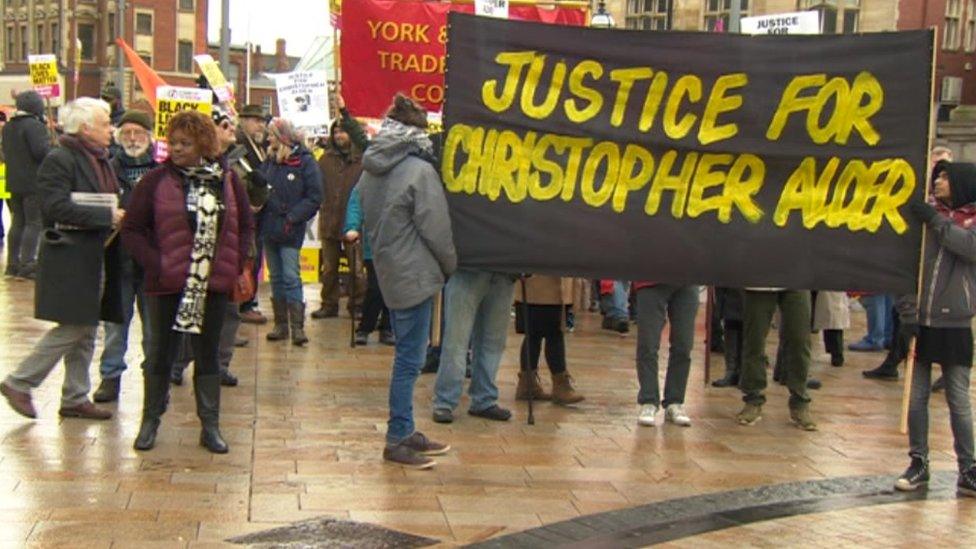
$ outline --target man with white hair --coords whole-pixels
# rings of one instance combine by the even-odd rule
[[[93,395],[95,403],[115,402],[119,397],[121,376],[127,368],[125,357],[128,346],[128,334],[135,307],[138,308],[142,329],[142,346],[144,362],[149,355],[150,332],[145,314],[142,268],[123,249],[120,253],[120,282],[123,323],[105,322],[104,327],[104,347],[100,362],[101,383]],[[157,166],[152,145],[153,118],[150,113],[138,110],[127,110],[121,117],[119,126],[115,133],[117,147],[111,160],[112,166],[119,183],[121,207],[125,208],[132,193],[142,176]]]
[[[79,98],[62,108],[61,119],[65,132],[56,148],[42,161],[38,171],[38,183],[44,225],[35,290],[35,318],[58,323],[43,336],[34,349],[0,385],[0,392],[17,413],[30,418],[37,417],[30,390],[38,387],[63,358],[66,369],[59,414],[63,417],[105,420],[111,418],[111,412],[99,409],[87,398],[90,388],[89,367],[93,354],[99,320],[122,322],[118,272],[118,240],[113,231],[122,221],[125,211],[112,205],[118,198],[119,186],[108,158],[108,147],[113,137],[109,106],[103,101],[91,98]],[[109,195],[105,205],[99,199],[101,194]]]

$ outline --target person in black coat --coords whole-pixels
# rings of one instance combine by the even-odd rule
[[[122,322],[120,287],[118,281],[118,245],[113,232],[124,216],[124,210],[107,205],[82,204],[72,193],[109,194],[109,202],[117,200],[118,185],[107,155],[112,130],[108,105],[94,98],[80,98],[63,108],[62,117],[66,134],[61,138],[60,145],[45,158],[38,172],[39,193],[45,228],[39,255],[37,278],[35,289],[35,318],[57,322],[37,344],[34,349],[0,385],[0,391],[15,411],[29,418],[37,417],[29,391],[39,386],[59,362],[64,359],[66,370],[59,413],[63,417],[72,417],[103,420],[112,417],[111,412],[96,408],[87,398],[90,387],[89,371],[99,320]]]
[[[11,120],[4,126],[2,144],[6,165],[7,190],[12,194],[9,203],[12,219],[7,245],[7,261],[4,274],[8,277],[33,278],[37,253],[38,239],[41,227],[40,196],[37,192],[38,167],[51,149],[51,138],[45,125],[43,100],[37,92],[30,90],[18,94],[15,101],[17,110]]]

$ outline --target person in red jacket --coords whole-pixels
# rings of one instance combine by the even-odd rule
[[[210,117],[194,111],[177,113],[170,121],[167,135],[171,159],[147,174],[133,192],[121,233],[124,246],[145,271],[144,284],[152,341],[144,375],[144,400],[142,422],[134,445],[137,450],[150,450],[155,444],[156,433],[168,399],[169,379],[181,334],[189,335],[195,358],[194,379],[197,412],[202,424],[200,443],[213,453],[226,453],[228,448],[219,431],[220,378],[218,356],[218,343],[230,293],[243,269],[254,227],[245,189],[232,171],[225,171],[215,159],[219,153],[216,129]]]

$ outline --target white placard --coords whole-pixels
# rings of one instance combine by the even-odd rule
[[[509,0],[475,0],[475,11],[476,15],[507,19],[509,16]]]
[[[798,12],[748,17],[742,18],[740,23],[741,33],[754,35],[765,34],[795,35],[802,34],[820,34],[819,12],[812,11]]]
[[[297,71],[289,73],[268,75],[275,79],[278,99],[279,110],[281,117],[293,123],[296,127],[305,128],[328,127],[331,122],[329,112],[328,89],[328,83],[325,71]]]

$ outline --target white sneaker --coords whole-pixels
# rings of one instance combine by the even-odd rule
[[[655,418],[658,408],[652,404],[646,404],[641,406],[641,408],[638,419],[638,424],[645,426],[655,426]]]
[[[671,404],[667,406],[665,413],[665,420],[680,426],[690,426],[691,422],[690,418],[685,412],[681,404]]]

